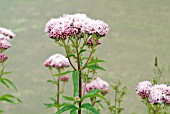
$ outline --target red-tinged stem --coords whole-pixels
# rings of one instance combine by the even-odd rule
[[[91,58],[91,57],[93,53],[93,49],[90,53],[90,54],[87,60],[82,68],[83,69],[84,69]]]
[[[63,40],[65,51],[66,49],[66,53],[70,64],[75,71],[76,69],[72,63],[68,54],[67,46],[66,45],[64,41]]]

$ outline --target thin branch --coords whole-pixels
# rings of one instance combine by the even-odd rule
[[[73,65],[68,54],[68,50],[67,50],[65,42],[63,40],[65,51],[66,49],[66,53],[70,64],[75,71],[76,69]]]
[[[91,57],[93,53],[93,48],[86,62],[82,68],[83,69],[84,69],[91,58]]]

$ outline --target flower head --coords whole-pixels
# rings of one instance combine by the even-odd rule
[[[0,53],[0,63],[4,62],[7,58],[8,60],[8,56],[6,54]]]
[[[55,54],[51,56],[44,62],[44,66],[47,67],[53,67],[58,69],[62,68],[67,67],[70,65],[68,59],[64,56],[60,54]]]
[[[149,97],[151,89],[152,89],[152,83],[149,81],[142,81],[144,82],[139,82],[139,83],[136,88],[136,92],[142,99],[145,98]]]
[[[102,94],[106,94],[109,93],[109,84],[105,81],[98,77],[97,78],[93,80],[89,83],[87,83],[86,87],[85,91],[86,90],[87,93],[89,91],[95,89],[103,90]]]
[[[7,49],[11,47],[11,43],[10,45],[9,41],[5,40],[0,40],[0,49],[1,53],[2,51]]]
[[[60,81],[68,82],[67,81],[69,80],[69,76],[66,75],[64,76],[59,77]]]
[[[169,105],[170,101],[170,95],[169,97],[170,93],[170,90],[169,92],[170,88],[170,87],[165,84],[161,84],[159,85],[157,84],[153,86],[148,99],[149,99],[150,103],[154,104],[163,103],[168,103]]]
[[[52,38],[66,39],[67,38],[70,36],[77,34],[85,33],[88,34],[95,34],[101,37],[106,35],[109,29],[108,25],[104,22],[100,20],[95,20],[88,18],[85,14],[81,14],[77,13],[79,14],[69,15],[67,14],[62,16],[62,17],[55,19],[52,18],[50,21],[48,21],[45,27],[45,32],[48,33],[49,37]]]
[[[0,30],[0,34],[2,34],[7,37],[7,36],[12,39],[13,37],[14,39],[15,35],[11,30],[4,28],[1,27]]]

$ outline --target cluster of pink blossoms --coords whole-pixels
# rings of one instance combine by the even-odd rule
[[[15,37],[15,35],[11,30],[4,28],[1,27],[0,30],[0,62],[6,61],[5,60],[9,57],[7,55],[2,53],[3,51],[11,47],[10,40]]]
[[[98,77],[97,78],[93,80],[89,83],[86,84],[86,90],[85,88],[86,92],[87,92],[91,90],[98,89],[99,90],[103,90],[102,94],[104,94],[104,95],[109,93],[109,84],[105,81]]]
[[[152,84],[152,83],[148,81],[142,81],[144,82],[139,82],[139,83],[136,89],[136,92],[142,99],[147,98],[150,103],[152,104],[156,104],[160,103],[158,104],[165,103],[170,104],[170,86],[163,84],[157,85],[159,84],[153,85]]]
[[[89,18],[84,14],[76,14],[72,15],[64,15],[61,17],[56,19],[52,19],[49,21],[48,22],[45,27],[45,32],[48,33],[49,37],[52,38],[60,38],[65,39],[69,37],[70,36],[77,34],[85,33],[86,34],[95,34],[102,37],[106,35],[109,29],[108,25],[104,22],[100,20],[94,20],[90,18]]]
[[[15,35],[12,31],[5,28],[0,28],[0,50],[1,52],[9,48],[10,48],[11,44],[10,45],[10,40],[15,37]]]
[[[67,67],[70,65],[69,60],[64,56],[60,54],[55,54],[51,56],[44,62],[44,66],[47,67],[53,67],[58,69],[62,68]]]
[[[67,82],[69,80],[69,76],[65,75],[66,76],[62,76],[58,79],[60,79],[60,81]]]

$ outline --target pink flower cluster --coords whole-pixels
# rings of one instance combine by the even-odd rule
[[[64,56],[60,54],[55,54],[51,56],[44,62],[44,66],[47,67],[53,67],[58,69],[62,68],[67,67],[70,65],[68,59]]]
[[[137,87],[136,89],[136,93],[140,96],[141,96],[142,99],[147,98],[148,98],[148,101],[152,104],[156,104],[160,103],[158,104],[165,103],[170,104],[170,86],[163,84],[157,85],[159,84],[153,85],[152,84],[152,83],[148,81],[142,81],[144,82],[140,82]]]
[[[98,77],[97,78],[93,80],[89,83],[86,84],[86,87],[85,91],[87,92],[91,90],[98,89],[99,90],[103,90],[102,94],[108,94],[109,92],[109,84],[105,81]]]
[[[0,52],[1,52],[9,48],[10,48],[11,44],[10,45],[10,40],[15,37],[15,35],[11,30],[4,28],[0,28]]]
[[[144,82],[139,82],[139,83],[136,88],[136,93],[140,96],[141,96],[142,99],[145,98],[149,97],[151,89],[152,89],[152,83],[149,81],[142,81]]]
[[[66,75],[64,76],[59,77],[60,81],[68,82],[67,81],[69,80],[69,76]]]
[[[6,60],[8,57],[6,54],[0,53],[0,63]]]
[[[98,38],[96,42],[95,38],[89,38],[87,42],[87,44],[88,46],[99,45],[101,44],[101,42]]]
[[[84,14],[75,14],[73,15],[63,15],[62,17],[55,19],[52,18],[50,21],[48,21],[45,27],[45,32],[48,33],[49,37],[52,38],[60,38],[65,39],[72,35],[84,33],[89,34],[95,34],[99,36],[105,36],[107,33],[109,29],[108,25],[104,22],[100,20],[94,20],[90,18],[89,18]]]

